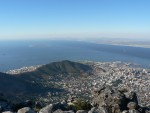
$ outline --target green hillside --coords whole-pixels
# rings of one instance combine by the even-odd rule
[[[55,79],[60,80],[67,76],[67,75],[74,76],[76,75],[79,76],[85,73],[87,73],[92,70],[91,69],[88,65],[85,65],[80,63],[64,60],[66,61],[55,62],[48,64],[44,65],[36,70],[32,72],[20,73],[22,74],[15,75],[11,75],[3,73],[0,73],[0,98],[6,97],[9,100],[15,100],[18,98],[31,98],[40,94],[40,95],[44,95],[48,93],[46,92],[60,92],[64,91],[61,87],[54,83]],[[50,82],[48,81],[52,81],[52,83],[48,83]],[[49,77],[53,78],[50,80]],[[62,73],[63,77],[61,75]],[[29,97],[26,97],[27,96]]]
[[[68,61],[66,60],[64,61],[58,62],[54,62],[46,65],[38,69],[38,71],[43,72],[48,74],[52,74],[67,73],[79,73],[86,72],[92,69],[88,66],[80,63]]]
[[[27,80],[45,79],[47,79],[48,76],[53,76],[57,74],[70,74],[74,73],[75,74],[79,74],[86,73],[92,70],[90,66],[79,63],[66,60],[65,61],[55,62],[48,64],[44,65],[36,70],[32,72],[29,72],[21,74],[18,76],[20,77]]]

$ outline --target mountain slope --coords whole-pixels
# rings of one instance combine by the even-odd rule
[[[27,80],[45,79],[47,79],[48,76],[53,76],[57,74],[70,74],[74,73],[79,74],[90,72],[88,71],[92,70],[90,66],[79,63],[66,60],[63,61],[50,63],[50,64],[43,65],[43,66],[32,72],[23,73],[18,76],[20,77]]]
[[[39,94],[46,94],[47,91],[51,92],[56,91],[61,91],[60,89],[52,88],[48,87],[46,88],[41,85],[29,82],[26,81],[20,78],[10,75],[3,73],[0,72],[0,99],[14,100],[16,101],[17,99],[21,98],[22,100],[26,98],[23,97],[31,98],[29,97],[33,98],[33,96],[37,96]]]
[[[4,93],[9,93],[13,94],[13,93],[17,94],[21,92],[23,93],[28,92],[28,89],[29,91],[32,87],[32,85],[18,78],[7,74],[1,73],[0,74],[0,90],[1,88],[0,93],[6,92]]]
[[[18,97],[21,98],[19,97],[24,97],[26,94],[31,95],[31,94],[36,92],[37,88],[37,87],[34,86],[30,83],[28,83],[24,81],[19,78],[6,74],[2,73],[0,73],[0,98],[3,99],[9,100],[13,100],[17,101]]]
[[[64,61],[58,62],[54,62],[46,65],[38,69],[39,71],[44,72],[50,74],[48,73],[52,74],[67,73],[79,73],[86,72],[91,69],[90,68],[90,67],[86,65],[80,63],[68,61],[66,60]]]

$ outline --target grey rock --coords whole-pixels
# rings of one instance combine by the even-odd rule
[[[136,109],[137,104],[135,102],[132,102],[128,103],[127,107],[131,110],[134,109]]]
[[[27,107],[23,107],[25,108],[19,109],[17,113],[36,113],[32,110],[30,109],[32,108]]]
[[[49,104],[51,105],[48,105],[40,110],[39,113],[52,113],[53,108],[53,104]]]
[[[61,103],[61,104],[66,105],[67,105],[67,101],[65,100],[64,99]]]
[[[93,108],[92,107],[90,111],[87,112],[90,113],[104,113],[102,109],[94,107]]]
[[[130,113],[126,110],[125,110],[123,111],[121,112],[123,113]]]
[[[70,110],[69,111],[65,111],[65,113],[74,113],[74,111]]]
[[[127,92],[121,91],[121,90],[111,86],[104,86],[102,87],[98,90],[94,91],[93,96],[93,102],[92,102],[95,107],[99,107],[102,112],[105,113],[120,113],[125,110],[128,110],[127,105],[129,102],[133,102],[135,103],[134,105],[132,104],[134,106],[130,106],[134,108],[135,108],[135,104],[137,105],[138,105],[137,100],[137,98],[136,93],[130,91],[129,93]],[[126,96],[127,95],[129,96]]]
[[[59,109],[53,112],[54,113],[65,113],[61,110]]]
[[[6,112],[1,112],[4,113],[14,113],[10,111],[4,111]]]
[[[129,109],[129,113],[140,113],[140,112],[134,109],[130,110]]]
[[[144,113],[150,113],[150,110],[146,110],[146,112]]]
[[[53,112],[54,113],[74,113],[72,110],[68,111],[63,111],[59,109]]]
[[[79,110],[75,113],[88,113],[88,111],[84,110]]]
[[[120,107],[118,104],[114,104],[112,107],[112,112],[115,113],[120,113],[121,112]]]

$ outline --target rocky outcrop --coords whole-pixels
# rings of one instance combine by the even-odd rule
[[[10,111],[4,111],[6,112],[1,112],[4,113],[14,113]]]
[[[87,113],[102,113],[102,110],[98,108],[95,107],[91,108],[91,110]]]
[[[23,107],[25,108],[19,109],[17,113],[36,113],[32,110],[30,109],[32,108],[27,107]]]
[[[49,105],[48,105],[40,110],[39,113],[52,113],[53,105],[51,104]]]
[[[138,100],[137,95],[134,91],[130,91],[119,89],[118,88],[105,86],[106,87],[102,87],[99,89],[94,91],[92,105],[94,106],[88,111],[84,110],[79,110],[77,111],[69,106],[65,101],[61,103],[59,103],[51,104],[47,106],[42,109],[41,109],[39,113],[76,113],[74,112],[79,113],[149,113],[149,111],[150,109],[142,107],[138,105]],[[73,108],[73,105],[72,106]]]
[[[54,113],[75,113],[71,110],[67,111],[64,111],[59,109],[53,112]]]
[[[130,102],[130,104],[129,102],[127,106],[129,109],[129,113],[140,113],[137,109],[136,111],[137,105],[135,102]]]
[[[40,110],[38,113],[150,113],[150,108],[148,107],[142,107],[138,104],[138,100],[137,95],[134,91],[130,91],[116,88],[117,87],[104,86],[94,91],[93,94],[92,108],[91,109],[91,105],[87,107],[81,107],[78,110],[76,105],[81,106],[81,101],[78,102],[78,101],[74,99],[74,101],[77,102],[70,105],[65,100],[60,103],[50,104]],[[33,105],[33,102],[29,101],[25,101],[27,102],[20,103],[20,106],[29,106],[27,107],[20,107],[23,109],[17,108],[18,112],[16,113],[36,113],[30,108],[42,107],[39,103],[35,103],[35,105]],[[13,113],[12,110],[7,102],[3,101],[1,101],[0,104],[0,113]],[[85,104],[83,105],[87,105],[89,104]],[[9,109],[9,110],[6,109],[10,108]],[[6,111],[8,112],[3,112]]]
[[[63,113],[61,112],[66,113],[74,113],[72,109],[68,104],[63,102],[61,103],[57,102],[59,103],[51,104],[43,108],[38,112],[41,113]]]
[[[101,110],[96,110],[95,108],[92,112],[91,110],[90,113],[95,113],[94,111],[103,111],[99,113],[122,113],[120,112],[127,113],[145,113],[146,111],[146,110],[138,105],[138,101],[136,93],[132,91],[127,91],[115,88],[115,87],[104,86],[104,87],[99,88],[99,89],[94,91],[93,96],[94,96],[93,99],[93,106],[98,107],[96,108]],[[95,112],[97,113],[99,112]]]
[[[79,110],[75,113],[88,113],[88,111],[84,110]]]

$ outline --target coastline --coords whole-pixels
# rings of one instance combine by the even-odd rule
[[[4,73],[9,74],[15,75],[23,73],[30,72],[34,71],[40,67],[44,65],[37,65],[35,66],[30,66],[22,67],[17,69],[9,70]]]
[[[137,44],[133,45],[135,44],[131,45],[123,44],[119,44],[115,43],[117,44],[109,43],[99,43],[95,42],[93,43],[99,44],[103,44],[116,46],[124,46],[131,47],[144,48],[150,49],[150,45],[139,45]]]
[[[148,68],[144,68],[142,67],[138,64],[127,62],[118,61],[106,62],[93,61],[89,61],[87,60],[83,61],[79,60],[81,61],[76,61],[76,62],[89,65],[90,64],[102,63],[103,64],[119,64],[128,66],[134,68],[146,69]],[[9,70],[4,73],[14,75],[25,73],[28,72],[30,72],[34,71],[41,67],[45,65],[46,64],[42,65],[44,64],[40,65],[30,66],[25,66],[15,69]]]

